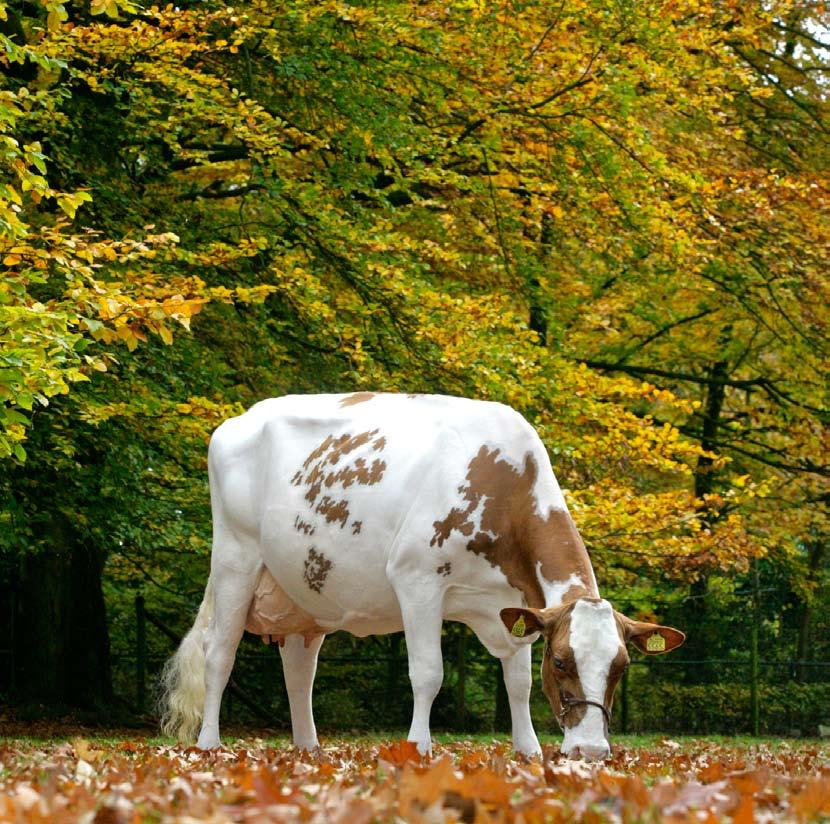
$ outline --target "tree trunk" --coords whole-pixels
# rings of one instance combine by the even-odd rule
[[[530,279],[529,288],[529,328],[537,333],[540,346],[546,347],[548,343],[548,328],[547,315],[543,305],[540,283],[537,276],[533,275]],[[552,244],[552,220],[547,214],[543,214],[541,218],[540,246],[541,246],[543,259],[547,259],[547,251]]]
[[[799,619],[796,659],[801,663],[812,659],[811,649],[809,642],[809,633],[812,614],[811,602],[805,598]],[[808,583],[813,584],[817,579],[819,570],[826,552],[826,545],[823,540],[819,539],[808,544],[807,575]],[[796,671],[796,677],[799,682],[803,683],[809,680],[809,668],[800,663]]]
[[[688,659],[700,661],[711,656],[710,634],[707,627],[708,612],[707,607],[708,577],[702,572],[700,577],[691,583],[685,616],[688,628],[685,654]],[[708,452],[716,451],[719,426],[725,398],[726,385],[722,382],[728,377],[728,363],[724,360],[716,362],[710,369],[708,377],[714,382],[708,384],[704,403],[700,442],[701,447]],[[698,459],[694,474],[694,494],[700,500],[713,491],[714,482],[713,458],[702,456]],[[698,664],[688,668],[684,674],[687,683],[706,683],[712,675],[704,665]],[[703,519],[711,523],[711,515],[704,510]]]
[[[56,513],[48,529],[48,551],[26,555],[21,559],[16,584],[15,636],[13,643],[16,688],[22,700],[50,705],[93,709],[108,703],[112,695],[109,664],[109,640],[102,586],[103,556],[94,549],[77,542],[71,525],[63,515]]]

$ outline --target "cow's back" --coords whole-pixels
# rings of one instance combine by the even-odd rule
[[[350,395],[288,396],[261,402],[242,415],[223,424],[213,436],[210,449],[211,485],[215,519],[219,519],[257,551],[288,596],[327,629],[343,628],[359,634],[400,629],[397,601],[387,573],[397,545],[410,538],[423,545],[423,569],[438,569],[436,549],[429,545],[438,521],[455,505],[470,462],[485,444],[519,467],[529,453],[541,464],[539,505],[556,505],[561,497],[544,451],[532,428],[516,413],[503,405],[442,396],[357,393]],[[458,552],[464,552],[463,535],[457,535]],[[422,563],[416,552],[411,563]]]

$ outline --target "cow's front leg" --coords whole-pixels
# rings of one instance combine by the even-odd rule
[[[421,754],[431,754],[430,715],[432,704],[440,689],[443,679],[443,664],[441,646],[442,615],[440,600],[429,603],[401,603],[401,608],[408,655],[409,674],[413,693],[413,715],[408,740],[415,742]]]
[[[312,708],[312,691],[316,670],[318,653],[325,637],[321,635],[306,640],[302,635],[288,635],[280,649],[284,675],[289,701],[294,745],[301,749],[310,751],[318,747],[318,742]]]
[[[541,748],[533,727],[530,713],[529,700],[532,682],[531,663],[531,648],[529,644],[522,647],[512,655],[501,659],[505,684],[511,712],[513,746],[516,751],[525,755],[537,755],[541,753]]]

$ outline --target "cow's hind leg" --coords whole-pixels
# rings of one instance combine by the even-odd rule
[[[307,640],[302,635],[288,635],[280,649],[284,675],[289,701],[292,725],[293,741],[298,748],[310,751],[319,746],[313,717],[312,702],[312,690],[316,671],[318,654],[325,636],[319,635]]]
[[[211,578],[214,596],[213,616],[206,634],[205,643],[205,699],[202,724],[197,744],[203,750],[219,746],[219,716],[222,696],[233,667],[236,651],[242,636],[261,565],[254,549],[248,550],[227,537],[222,544],[222,553],[226,558],[234,545],[239,549],[233,553],[233,564],[224,563],[215,557],[212,565]]]
[[[432,704],[440,689],[443,679],[443,664],[441,648],[442,608],[441,598],[415,600],[408,594],[416,588],[399,585],[396,589],[401,609],[408,655],[409,675],[413,692],[413,715],[408,740],[415,742],[421,754],[431,754],[430,717]]]

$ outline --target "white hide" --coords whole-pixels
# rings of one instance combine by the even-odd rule
[[[546,607],[561,606],[564,595],[573,587],[582,587],[587,589],[585,583],[580,575],[576,573],[572,573],[568,578],[563,581],[548,581],[541,572],[542,562],[538,561],[536,565],[536,570],[537,578],[544,594]]]
[[[430,748],[429,713],[442,679],[440,636],[442,619],[460,620],[472,628],[490,651],[503,659],[517,750],[527,753],[540,752],[529,714],[530,652],[508,634],[498,616],[502,607],[523,606],[523,595],[509,584],[501,570],[467,549],[470,536],[453,529],[439,547],[434,523],[446,518],[454,506],[464,512],[470,504],[463,494],[468,467],[483,445],[499,452],[498,458],[521,469],[530,454],[539,470],[534,489],[540,514],[566,507],[545,449],[532,427],[517,412],[501,404],[433,395],[376,394],[360,401],[347,395],[288,396],[264,401],[218,427],[210,442],[209,461],[214,537],[211,570],[215,611],[205,642],[206,696],[200,746],[217,745],[219,703],[245,623],[245,616],[263,563],[289,598],[327,632],[345,630],[360,636],[405,630],[415,707],[410,736],[424,753]],[[330,437],[354,436],[373,432],[370,442],[320,465],[329,477],[320,494],[347,505],[347,520],[327,519],[310,499],[306,479],[313,466],[312,453]],[[293,639],[283,654],[287,664],[296,659],[303,673],[290,679],[295,743],[307,747],[316,744],[310,698],[318,645],[305,654]],[[334,476],[341,468],[355,467],[358,456],[366,467],[377,459],[385,465],[375,483],[347,482]],[[542,582],[549,607],[576,576],[565,582]],[[471,517],[477,527],[481,521],[481,501]],[[310,586],[309,564],[318,574]]]
[[[569,643],[572,650],[585,699],[604,705],[611,664],[621,648],[621,642],[617,630],[613,610],[610,604],[604,600],[597,602],[578,600],[571,614]],[[599,707],[587,706],[583,717],[577,725],[565,729],[565,736],[561,748],[563,753],[569,754],[579,747],[580,753],[590,758],[605,758],[610,751],[606,735],[604,716]]]
[[[529,699],[532,685],[531,668],[531,645],[526,645],[511,656],[502,659],[503,674],[511,712],[512,726],[512,737],[515,750],[525,753],[535,753],[540,751],[540,745],[534,730],[530,714]]]
[[[325,636],[319,636],[310,640],[308,645],[300,635],[289,635],[280,647],[284,676],[289,702],[294,743],[298,748],[310,751],[318,746],[318,742],[312,709],[312,688],[317,666],[317,656]]]

